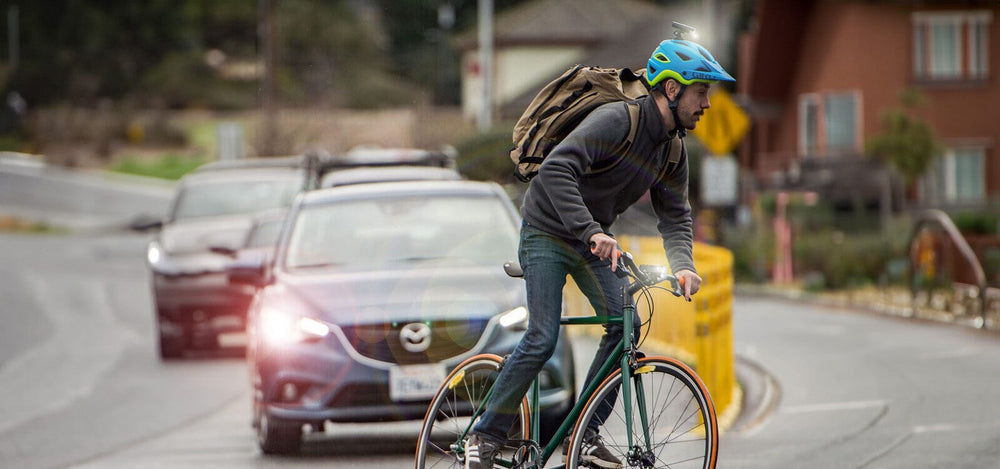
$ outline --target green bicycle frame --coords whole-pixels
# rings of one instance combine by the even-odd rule
[[[632,381],[628,379],[631,375],[629,362],[633,345],[626,346],[626,341],[631,344],[634,326],[635,305],[632,297],[623,290],[624,301],[622,316],[560,317],[560,325],[608,325],[621,324],[623,328],[623,336],[611,354],[602,365],[595,378],[583,391],[576,403],[550,440],[541,451],[537,462],[543,464],[553,455],[582,412],[584,407],[607,377],[617,368],[622,371],[622,391],[618,398],[624,399],[625,419],[629,447],[633,446],[632,435]],[[532,382],[529,397],[529,403],[531,415],[531,425],[529,439],[535,442],[540,435],[540,392],[537,379]],[[650,440],[644,392],[640,384],[635,390],[646,447],[650,446]],[[468,426],[457,441],[462,441],[471,428],[473,422],[484,412],[486,404],[493,395],[492,386],[473,415]],[[497,458],[494,463],[504,467],[513,467],[514,461],[501,458]]]

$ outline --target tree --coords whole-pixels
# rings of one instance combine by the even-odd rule
[[[882,120],[884,132],[869,139],[865,145],[868,154],[888,162],[904,179],[907,189],[925,173],[939,151],[939,147],[932,130],[925,122],[913,116],[909,112],[921,102],[921,97],[916,90],[904,90],[900,97],[903,108],[890,111],[883,115]]]

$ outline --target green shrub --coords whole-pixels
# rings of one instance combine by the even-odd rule
[[[488,180],[504,184],[518,182],[513,174],[514,165],[509,156],[509,151],[512,146],[512,136],[513,123],[507,125],[498,125],[488,131],[471,135],[458,141],[454,145],[459,155],[457,163],[459,171],[468,178],[476,180]]]
[[[733,272],[735,280],[739,282],[759,283],[768,281],[773,266],[774,252],[774,234],[769,230],[763,233],[753,228],[743,229],[727,226],[722,226],[720,232],[722,245],[733,252]]]
[[[793,236],[793,249],[794,269],[797,274],[816,273],[821,274],[827,289],[841,289],[877,283],[887,278],[887,268],[893,261],[906,256],[906,237],[892,236],[892,232],[880,233],[863,233],[847,235],[839,231],[828,230],[812,233],[800,233]]]
[[[952,216],[954,222],[959,231],[965,234],[973,234],[988,235],[997,233],[997,225],[998,221],[997,216],[991,213],[983,212],[962,212]]]
[[[110,170],[122,173],[173,180],[179,179],[187,173],[205,163],[205,159],[187,157],[174,153],[169,153],[162,156],[151,158],[141,158],[134,156],[126,156],[111,166]]]

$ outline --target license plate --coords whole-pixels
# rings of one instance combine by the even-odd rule
[[[434,395],[446,376],[445,368],[441,363],[416,365],[396,366],[389,369],[390,387],[390,398],[394,401],[408,401],[429,399]]]

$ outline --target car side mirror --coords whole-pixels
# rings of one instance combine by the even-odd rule
[[[229,264],[226,268],[227,281],[231,284],[238,285],[247,285],[259,288],[264,286],[268,283],[267,274],[267,266],[262,256],[254,256],[246,258],[240,258]]]
[[[163,227],[163,220],[159,217],[146,213],[135,216],[129,223],[129,229],[133,231],[143,232],[151,230],[157,230]]]

